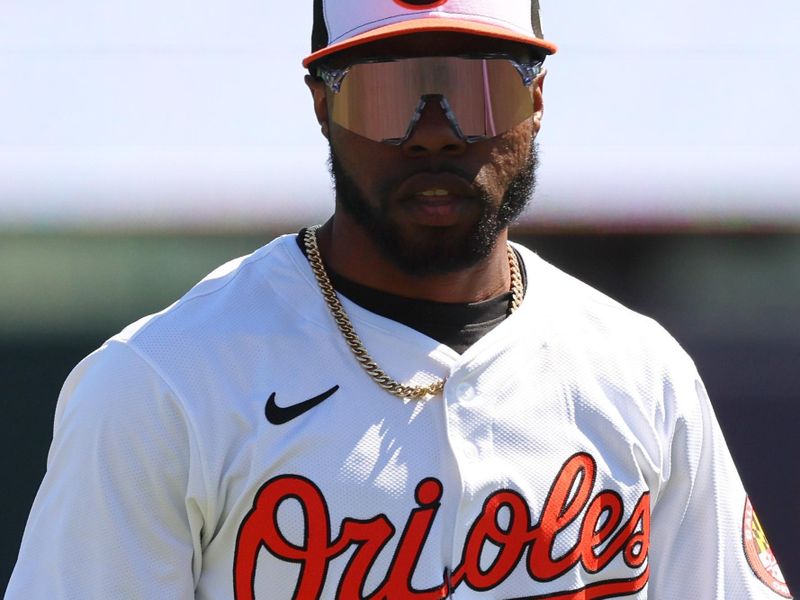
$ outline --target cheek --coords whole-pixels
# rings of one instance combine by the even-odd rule
[[[357,135],[333,123],[330,129],[330,144],[340,163],[363,194],[371,197],[379,183],[377,176],[396,160],[395,149],[390,146],[372,141]]]
[[[533,136],[533,126],[530,120],[521,124],[493,141],[489,160],[481,170],[479,177],[481,182],[492,195],[499,199],[504,195],[514,177],[520,173],[523,168],[527,168]]]

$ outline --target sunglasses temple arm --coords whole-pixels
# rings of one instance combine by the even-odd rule
[[[491,89],[490,89],[487,59],[483,59],[482,62],[484,96],[484,116],[485,126],[489,136],[493,137],[497,135],[496,127],[493,116]]]

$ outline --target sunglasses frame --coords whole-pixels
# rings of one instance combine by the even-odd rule
[[[468,143],[473,143],[489,139],[493,136],[468,136],[464,134],[459,125],[455,114],[446,98],[440,94],[426,94],[421,96],[404,137],[382,139],[380,143],[398,146],[403,144],[409,139],[420,120],[425,107],[431,101],[438,102],[451,126],[460,138]],[[529,62],[523,62],[507,54],[499,53],[484,53],[478,54],[455,55],[451,57],[473,60],[505,60],[511,63],[520,75],[524,87],[531,87],[543,70],[543,59],[533,59]],[[335,68],[322,64],[315,68],[317,75],[335,95],[339,93],[344,80],[352,67],[358,64],[368,64],[412,60],[418,57],[372,57],[368,59],[356,61],[344,67]]]

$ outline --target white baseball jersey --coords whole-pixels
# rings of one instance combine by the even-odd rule
[[[47,474],[35,500],[7,595],[11,599],[98,599],[309,600],[318,598],[412,600],[447,598],[585,600],[602,598],[736,600],[790,597],[742,486],[693,363],[655,322],[632,312],[519,247],[529,279],[523,306],[462,354],[344,299],[344,305],[370,354],[394,378],[417,385],[446,376],[444,394],[423,402],[403,401],[381,390],[357,363],[334,324],[306,260],[291,236],[284,236],[251,255],[218,269],[172,306],[129,327],[79,364],[68,378],[58,404]]]

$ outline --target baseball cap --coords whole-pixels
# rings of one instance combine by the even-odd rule
[[[314,0],[314,21],[312,35],[312,53],[303,60],[303,66],[307,67],[320,59],[337,52],[371,42],[411,33],[426,32],[457,32],[523,43],[540,49],[547,54],[554,54],[558,47],[543,39],[540,19],[539,0]]]

